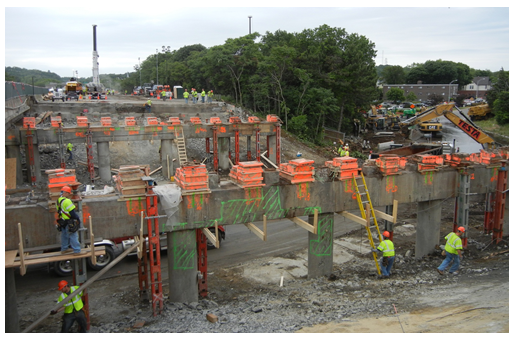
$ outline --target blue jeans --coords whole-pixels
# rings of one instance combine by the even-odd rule
[[[386,257],[387,259],[388,264],[386,267],[381,264],[381,272],[383,276],[390,276],[391,271],[395,258],[395,256],[389,256],[391,257]]]
[[[73,156],[72,151],[68,150],[67,151],[69,154],[69,158],[68,159],[69,161],[73,160]]]
[[[438,270],[443,271],[447,268],[451,261],[454,261],[448,273],[452,273],[458,270],[460,263],[459,255],[446,252],[446,257],[438,268]]]
[[[205,101],[205,97],[203,95],[202,97],[202,103],[206,102]]]
[[[66,250],[71,246],[72,250],[73,249],[74,253],[79,253],[81,250],[80,244],[78,238],[78,232],[73,233],[69,233],[67,225],[61,232],[61,251],[65,251]]]

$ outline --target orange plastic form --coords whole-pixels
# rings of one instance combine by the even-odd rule
[[[128,126],[135,126],[136,124],[135,118],[133,117],[126,117],[125,120],[125,125]]]
[[[60,127],[60,126],[62,122],[62,120],[60,116],[56,116],[58,117],[51,117],[51,126],[54,127]]]
[[[248,119],[248,122],[251,123],[260,123],[260,119],[259,118],[254,116],[250,116]]]
[[[158,125],[157,117],[147,117],[147,125]]]
[[[35,117],[24,117],[23,120],[23,127],[26,128],[35,128]]]
[[[270,114],[268,115],[267,116],[267,122],[279,122],[279,118],[276,115]]]
[[[199,164],[201,165],[188,166],[184,166],[176,169],[175,178],[176,181],[181,188],[185,190],[191,190],[208,189],[208,173],[205,164]]]
[[[170,117],[168,121],[166,121],[172,125],[180,125],[181,123],[179,118],[177,117]]]
[[[87,127],[88,123],[88,118],[84,116],[78,116],[76,117],[77,121],[77,126],[82,127]]]
[[[241,119],[239,117],[235,116],[231,116],[230,118],[229,116],[229,122],[232,123],[241,123]]]
[[[222,123],[219,117],[211,117],[210,119],[210,123],[215,124],[220,124]]]
[[[112,125],[111,117],[102,117],[101,120],[101,125],[104,127],[108,127]]]
[[[199,117],[191,117],[190,120],[193,124],[202,124],[202,123]]]

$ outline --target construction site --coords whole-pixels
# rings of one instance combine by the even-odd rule
[[[281,131],[282,121],[272,113],[262,118],[223,102],[187,104],[182,100],[153,100],[150,114],[145,112],[146,97],[117,95],[98,99],[46,102],[39,95],[26,97],[22,105],[6,109],[5,156],[6,179],[5,238],[6,332],[60,332],[61,317],[49,315],[57,306],[57,283],[63,279],[81,288],[88,321],[88,332],[182,332],[230,332],[241,333],[268,332],[509,332],[509,213],[508,192],[509,148],[505,145],[472,153],[435,154],[434,150],[405,155],[377,152],[383,138],[376,138],[372,131],[343,139],[352,149],[369,153],[361,145],[368,139],[375,156],[367,160],[338,156],[332,147],[310,148]],[[56,228],[56,201],[63,186],[71,186],[73,200],[81,218],[80,236],[81,255],[60,254],[60,235]],[[464,257],[457,275],[437,273],[446,234],[464,226]],[[381,256],[370,251],[379,245],[384,229],[392,234],[396,257],[391,277],[381,278]],[[412,142],[397,133],[387,140],[408,144]],[[65,152],[68,142],[74,145],[72,158]]]

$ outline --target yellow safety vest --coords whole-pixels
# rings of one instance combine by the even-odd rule
[[[71,200],[67,198],[63,197],[59,197],[57,201],[57,210],[60,218],[64,220],[70,219],[70,211],[75,209],[75,206]]]
[[[457,254],[457,250],[462,250],[462,242],[460,237],[453,232],[451,232],[444,238],[448,240],[447,241],[445,247],[446,251],[452,254]]]
[[[380,251],[382,251],[383,255],[383,257],[388,257],[395,256],[395,253],[394,246],[393,242],[388,239],[385,240],[380,243],[380,245],[376,248]]]
[[[83,293],[84,292],[80,292],[80,293],[76,295],[64,305],[65,308],[64,313],[67,314],[72,313],[74,309],[77,311],[81,310],[83,307],[83,303],[81,298]],[[58,299],[58,303],[65,299],[68,295],[69,294],[62,293]],[[76,286],[72,286],[70,289],[70,294],[72,293],[80,287]]]
[[[67,144],[67,149],[70,151],[72,151],[73,145],[70,143]]]
[[[188,98],[189,97],[189,93],[188,92],[184,92],[183,96],[184,98]]]
[[[208,96],[211,97],[214,95],[213,92],[208,92]]]
[[[201,96],[205,96],[205,91],[202,91],[201,94]]]

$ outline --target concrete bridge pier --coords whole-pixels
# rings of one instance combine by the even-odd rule
[[[279,167],[279,163],[277,163],[277,158],[276,153],[277,149],[277,136],[275,135],[270,135],[272,136],[267,136],[268,151],[266,155],[265,156],[273,163]]]
[[[167,243],[169,290],[169,300],[172,302],[178,302],[185,303],[198,302],[198,279],[196,229],[191,230],[186,230],[170,232],[167,233]]]
[[[33,146],[34,168],[33,166],[34,173],[32,173],[32,169],[30,165],[30,162],[28,146],[26,143],[25,148],[26,162],[27,172],[27,178],[29,183],[32,183],[31,178],[33,174],[36,178],[36,182],[41,182],[42,178],[41,171],[41,167],[40,154],[38,149],[38,145],[34,142]]]
[[[223,170],[228,170],[230,169],[229,160],[230,138],[224,137],[219,137],[218,140],[218,152],[219,168]]]
[[[308,234],[308,279],[331,275],[333,268],[333,248],[334,226],[334,213],[326,213],[318,215],[317,235],[310,232]],[[310,215],[308,218],[308,223],[313,224],[314,222],[314,216]]]
[[[14,268],[6,268],[5,271],[5,332],[10,333],[20,333],[19,318],[17,308],[16,285],[15,286]]]
[[[169,139],[161,140],[161,160],[162,170],[163,176],[168,179],[175,174],[175,169],[180,166],[178,146],[174,140]],[[174,163],[173,161],[174,157],[176,159]],[[167,159],[167,154],[168,156],[168,162]]]
[[[6,153],[5,154],[5,158],[16,158],[16,184],[19,185],[23,184],[23,173],[22,169],[20,151],[20,147],[18,146],[6,146],[5,149]]]
[[[97,142],[98,161],[99,171],[99,175],[102,180],[107,182],[111,181],[111,164],[110,159],[109,142]]]
[[[431,253],[434,249],[435,245],[439,245],[442,207],[443,200],[431,200],[433,201],[418,202],[417,218],[416,241],[415,254],[415,258],[420,258],[427,254]]]

